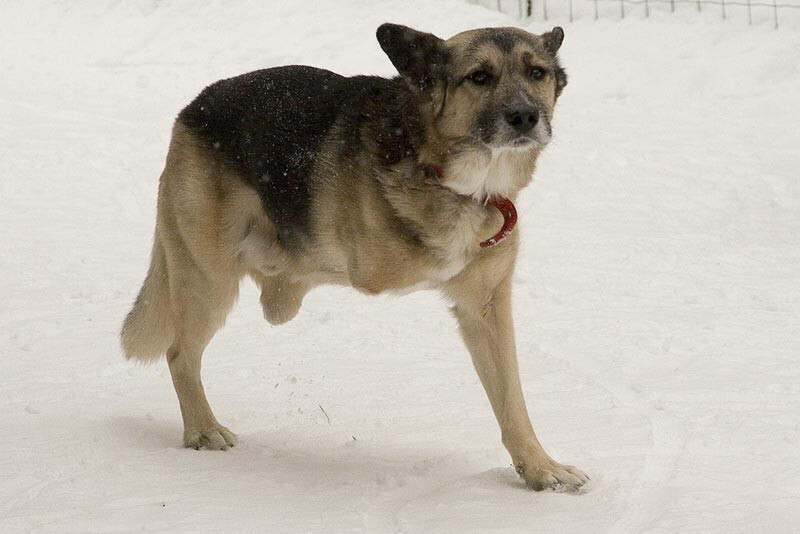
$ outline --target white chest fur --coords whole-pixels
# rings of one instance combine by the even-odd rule
[[[531,148],[503,148],[466,151],[452,157],[446,168],[444,184],[459,194],[472,197],[480,202],[494,195],[509,197],[524,186],[530,178],[529,172],[531,156]]]

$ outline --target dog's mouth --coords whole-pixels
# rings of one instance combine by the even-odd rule
[[[484,141],[484,144],[491,149],[503,149],[526,150],[546,147],[549,142],[551,137],[551,131],[549,125],[545,123],[542,123],[529,133],[523,134],[519,134],[500,131],[493,136],[488,142]]]
[[[529,136],[520,136],[507,144],[506,146],[510,148],[518,148],[520,149],[531,148],[535,145],[540,144],[535,137]]]

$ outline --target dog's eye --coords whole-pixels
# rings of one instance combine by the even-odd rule
[[[485,85],[489,83],[493,80],[493,75],[489,72],[485,70],[477,70],[466,76],[470,81],[476,85]]]
[[[527,68],[527,74],[529,78],[537,80],[543,79],[546,74],[546,70],[544,68],[536,66],[531,66]]]

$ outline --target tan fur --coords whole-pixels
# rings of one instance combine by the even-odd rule
[[[237,297],[240,279],[248,274],[260,285],[264,316],[271,324],[281,324],[295,317],[307,292],[319,284],[347,284],[367,294],[427,287],[439,289],[454,302],[453,312],[501,428],[503,440],[519,473],[531,487],[577,489],[587,478],[575,468],[558,464],[544,452],[530,425],[519,379],[511,313],[511,280],[519,242],[518,231],[494,249],[481,249],[477,243],[495,234],[504,221],[498,211],[477,200],[498,193],[514,199],[521,188],[529,183],[541,145],[524,150],[494,151],[464,144],[469,117],[480,94],[465,85],[446,94],[435,92],[423,111],[430,140],[420,158],[444,166],[444,183],[406,179],[423,171],[414,161],[368,181],[360,178],[376,173],[367,160],[341,160],[334,147],[344,133],[334,130],[320,152],[313,172],[320,185],[310,212],[316,245],[299,255],[283,249],[255,191],[177,122],[159,189],[157,226],[150,270],[134,307],[123,325],[122,341],[127,357],[150,361],[166,353],[184,422],[184,442],[187,447],[224,449],[235,444],[235,436],[217,421],[206,399],[200,377],[201,352],[221,326]],[[470,32],[451,38],[455,68],[467,72],[478,62],[495,62],[498,68],[511,68],[511,60],[490,47],[469,56],[459,56]],[[542,85],[540,97],[551,115],[556,96],[552,86]],[[410,236],[400,230],[399,218],[418,228],[418,235]],[[516,54],[536,54],[527,44],[514,49]]]
[[[453,310],[462,334],[501,429],[502,441],[511,455],[515,468],[532,489],[561,488],[575,490],[586,482],[587,477],[576,468],[556,462],[544,451],[533,430],[525,404],[520,383],[511,310],[511,279],[519,240],[515,235],[507,244],[507,250],[494,249],[469,265],[465,270],[447,284],[443,291],[455,301]]]
[[[151,255],[151,264],[146,278],[137,298],[134,306],[126,318],[121,333],[121,342],[123,350],[127,357],[147,361],[159,360],[174,339],[174,333],[168,287],[166,255],[160,242],[156,236]]]

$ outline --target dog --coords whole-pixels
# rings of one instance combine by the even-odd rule
[[[556,462],[542,448],[530,424],[519,377],[511,309],[512,274],[519,245],[514,198],[531,180],[538,156],[550,139],[554,107],[568,80],[557,55],[565,34],[559,26],[540,36],[515,28],[490,28],[465,31],[447,40],[400,25],[384,24],[377,29],[377,40],[400,75],[393,78],[370,76],[347,77],[309,66],[287,66],[260,70],[217,82],[204,89],[177,117],[159,188],[155,236],[148,274],[121,331],[121,344],[127,358],[153,362],[165,354],[181,409],[186,447],[223,450],[236,444],[236,436],[217,421],[206,398],[200,377],[201,355],[237,299],[240,279],[250,275],[260,287],[264,317],[274,326],[293,319],[309,289],[322,284],[348,285],[368,295],[436,288],[449,299],[461,333],[500,426],[502,439],[516,470],[532,490],[578,491],[589,478],[576,468]]]

